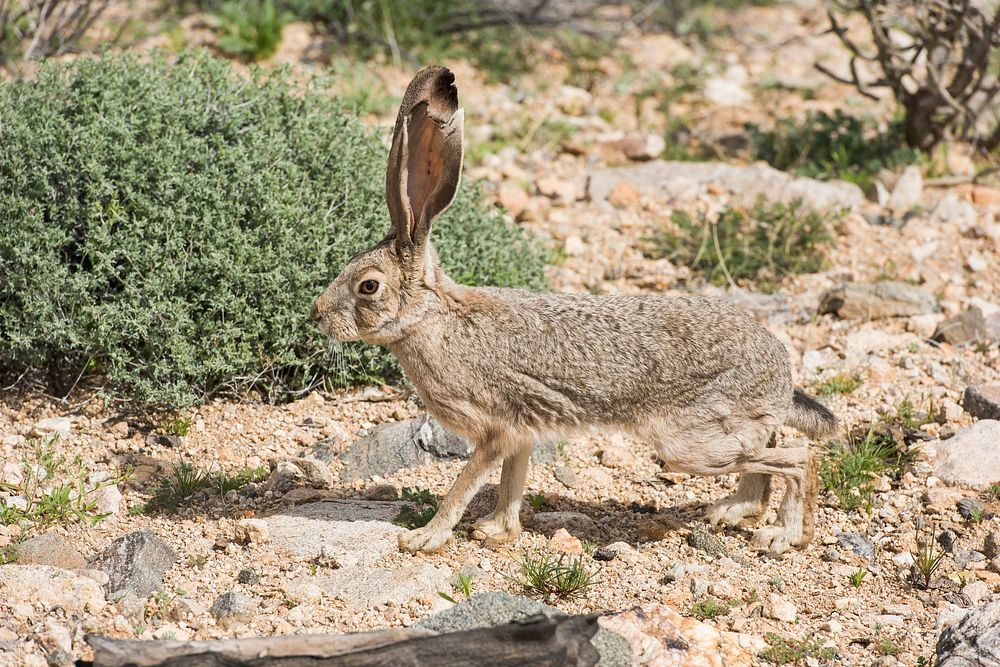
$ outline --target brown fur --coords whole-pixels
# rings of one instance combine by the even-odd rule
[[[808,448],[768,448],[777,430],[786,422],[817,437],[835,428],[835,417],[815,400],[793,389],[787,355],[782,343],[744,312],[721,299],[697,297],[567,295],[458,285],[442,273],[429,240],[431,220],[451,203],[461,174],[461,117],[450,71],[431,67],[417,74],[401,106],[387,172],[387,193],[391,222],[390,233],[378,246],[352,259],[313,306],[313,317],[326,333],[342,341],[359,340],[386,346],[396,355],[430,412],[451,430],[470,439],[477,448],[429,525],[401,536],[401,546],[410,550],[434,550],[443,545],[472,497],[498,463],[503,460],[499,501],[493,513],[476,523],[477,536],[509,540],[520,532],[518,516],[529,454],[534,444],[596,426],[622,430],[651,445],[671,468],[700,476],[743,472],[737,493],[710,508],[709,521],[732,524],[763,509],[773,474],[783,476],[788,484],[775,525],[763,527],[753,539],[757,547],[777,553],[811,538],[814,493]],[[377,292],[365,296],[368,281],[377,281]]]

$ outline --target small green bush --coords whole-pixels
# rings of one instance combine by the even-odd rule
[[[819,179],[840,179],[852,182],[866,189],[872,186],[881,168],[893,168],[914,163],[920,160],[920,152],[906,146],[902,128],[899,122],[890,123],[886,129],[879,129],[873,121],[863,120],[838,110],[832,115],[823,112],[811,113],[802,120],[782,119],[770,130],[763,130],[754,124],[749,126],[752,158],[756,160],[764,160],[776,168]]]
[[[671,218],[673,229],[665,231],[651,239],[655,254],[703,273],[706,279],[716,284],[724,285],[731,281],[742,283],[754,282],[763,289],[775,289],[785,275],[814,272],[821,268],[823,260],[821,251],[830,241],[829,218],[806,209],[799,199],[789,203],[775,203],[759,198],[752,208],[726,207],[713,221],[702,215],[697,221],[683,211],[674,211]]]
[[[237,78],[225,61],[186,53],[173,64],[108,56],[43,67],[37,81],[0,84],[0,356],[0,371],[44,371],[54,391],[64,393],[84,371],[101,376],[109,392],[176,409],[222,392],[280,400],[317,385],[337,386],[360,381],[383,381],[399,373],[388,352],[379,347],[331,344],[308,320],[309,306],[351,256],[383,237],[387,227],[384,193],[385,146],[315,82],[293,91],[283,71]],[[544,253],[538,245],[504,222],[499,212],[480,205],[478,188],[465,184],[451,210],[436,224],[435,240],[444,268],[461,283],[541,286]]]
[[[218,15],[223,25],[223,33],[217,44],[221,52],[249,61],[263,60],[274,54],[280,46],[284,25],[293,18],[291,14],[278,11],[273,0],[232,0],[221,7]]]

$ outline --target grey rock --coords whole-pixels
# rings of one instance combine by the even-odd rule
[[[721,540],[708,529],[708,527],[700,523],[695,523],[692,527],[687,539],[688,545],[695,549],[699,550],[714,556],[721,555],[726,553],[726,549]]]
[[[957,316],[949,318],[939,323],[932,337],[934,341],[948,343],[954,345],[966,345],[975,344],[987,340],[984,316],[979,308],[974,307]]]
[[[441,633],[456,632],[505,624],[537,614],[542,614],[550,617],[564,615],[560,610],[531,599],[502,592],[489,592],[476,595],[467,601],[419,621],[414,625]],[[601,627],[591,641],[602,657],[597,664],[602,667],[627,667],[631,665],[631,648],[624,638]]]
[[[392,524],[405,503],[339,499],[301,505],[285,512],[266,518],[272,547],[301,562],[308,562],[320,556],[340,567],[370,566],[383,557],[398,551],[398,535],[403,529]]]
[[[836,547],[830,546],[824,550],[824,552],[821,557],[823,561],[830,562],[836,562],[840,560],[840,552]]]
[[[938,543],[949,553],[954,551],[958,537],[954,531],[950,530],[943,530],[937,537]]]
[[[555,468],[554,475],[558,481],[568,488],[576,488],[579,484],[579,480],[575,471],[567,466],[563,465]]]
[[[869,285],[863,284],[844,284],[822,294],[818,310],[819,314],[831,313],[845,319],[875,319],[910,316],[938,312],[940,308],[934,295],[924,290],[902,282],[886,281]]]
[[[259,582],[260,577],[253,569],[247,568],[239,570],[238,576],[238,580],[241,584],[248,585],[254,585]]]
[[[358,440],[345,450],[341,456],[346,466],[341,473],[341,479],[351,480],[391,474],[399,469],[421,465],[436,459],[467,458],[471,455],[472,445],[462,438],[450,433],[429,414],[420,417],[394,422],[386,422],[372,429],[367,436]]]
[[[304,476],[306,483],[313,488],[326,489],[331,487],[331,477],[327,464],[317,458],[304,457],[287,460],[301,471]]]
[[[872,542],[862,535],[858,533],[842,533],[837,536],[837,541],[839,545],[868,560],[873,560],[875,555],[875,548]]]
[[[931,464],[935,475],[949,484],[966,484],[972,486],[986,486],[1000,479],[1000,421],[996,420],[981,419],[971,426],[964,429],[951,438],[940,443],[937,453]]]
[[[970,386],[965,390],[962,403],[965,411],[978,419],[1000,420],[1000,383],[990,383]]]
[[[564,528],[575,537],[581,537],[587,535],[596,535],[599,531],[595,522],[588,516],[579,512],[565,511],[556,511],[552,512],[536,512],[532,517],[532,526],[535,531],[546,535],[550,535],[560,528]]]
[[[109,577],[108,593],[111,599],[115,599],[130,592],[140,597],[145,597],[161,589],[164,575],[177,560],[177,555],[168,544],[150,530],[140,530],[126,535],[116,540],[103,551],[90,559],[91,567],[104,571]]]
[[[943,629],[938,639],[936,650],[938,667],[977,667],[981,665],[993,665],[1000,664],[1000,600],[989,604],[971,609],[957,622]]]
[[[974,498],[964,498],[957,503],[957,508],[961,516],[966,519],[972,519],[977,513],[981,519],[986,507],[981,502]]]
[[[725,188],[734,194],[734,199],[751,203],[761,195],[772,201],[788,202],[800,198],[808,208],[822,210],[852,208],[864,202],[865,198],[860,188],[852,184],[838,181],[823,182],[807,178],[796,178],[762,163],[740,166],[714,162],[688,162],[653,160],[642,164],[598,170],[592,173],[588,185],[588,191],[593,201],[605,201],[612,190],[619,182],[626,181],[642,192],[667,199],[690,201],[705,193],[710,185]]]
[[[64,537],[55,533],[43,533],[20,543],[16,548],[16,563],[23,565],[47,565],[67,569],[83,569],[87,567],[87,561],[75,546]]]
[[[278,461],[271,472],[264,486],[265,489],[279,495],[285,494],[293,489],[303,485],[306,481],[306,475],[298,466],[289,461]]]
[[[986,557],[991,560],[1000,556],[1000,532],[993,531],[987,534],[984,540],[983,552]]]
[[[71,667],[75,664],[72,651],[72,634],[69,628],[53,619],[47,619],[36,634],[35,640],[46,654],[46,662],[53,667]]]
[[[211,608],[211,614],[224,625],[229,626],[242,623],[248,623],[253,620],[257,612],[258,606],[253,599],[244,594],[236,592],[225,592],[216,599]]]
[[[997,312],[985,319],[984,327],[985,333],[988,339],[994,343],[1000,343],[1000,312]]]

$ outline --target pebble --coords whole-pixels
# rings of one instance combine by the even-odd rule
[[[969,520],[978,517],[978,520],[982,520],[985,510],[985,506],[978,500],[974,498],[968,497],[960,500],[957,504],[958,511],[962,518]]]
[[[573,555],[579,555],[584,553],[583,546],[580,540],[572,535],[564,528],[560,528],[553,533],[549,541],[549,545],[552,550],[561,553]]]
[[[838,621],[834,619],[830,619],[822,624],[821,629],[828,632],[832,634],[840,634],[843,630],[843,625]]]

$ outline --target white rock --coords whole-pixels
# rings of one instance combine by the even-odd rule
[[[44,437],[50,435],[57,435],[61,437],[66,437],[70,435],[72,428],[72,420],[68,417],[59,417],[44,419],[36,422],[33,428],[33,434],[37,437]]]
[[[571,235],[564,241],[564,250],[568,256],[577,257],[584,255],[586,253],[587,247],[583,240],[577,235]]]
[[[708,592],[715,597],[722,599],[730,599],[736,596],[736,590],[728,580],[723,579],[710,585],[708,588]]]
[[[977,605],[981,601],[989,596],[991,591],[989,584],[981,580],[977,580],[967,584],[961,589],[961,593],[969,599],[973,605]]]
[[[841,623],[834,619],[830,619],[824,623],[821,627],[822,630],[829,632],[832,634],[839,634],[843,631],[843,627]]]
[[[773,593],[768,596],[768,603],[766,607],[767,617],[775,620],[790,623],[795,621],[798,612],[794,604],[788,599]]]
[[[268,542],[270,538],[270,533],[267,521],[260,519],[242,519],[236,522],[235,531],[236,540],[245,543],[262,544]]]
[[[405,503],[395,502],[352,500],[331,500],[299,506],[282,514],[274,515],[266,519],[273,547],[302,562],[307,562],[322,554],[342,567],[370,566],[387,555],[398,553],[398,535],[403,529],[391,523]]]
[[[13,603],[41,604],[45,608],[60,607],[71,613],[80,613],[85,611],[93,614],[101,611],[106,606],[104,592],[98,583],[91,579],[60,568],[40,565],[17,565],[10,564],[0,566],[0,598]]]
[[[972,486],[986,486],[1000,479],[1000,421],[982,419],[939,445],[938,452],[931,464],[937,477],[950,484],[966,484]]]
[[[945,223],[962,228],[971,227],[977,223],[978,215],[972,204],[962,199],[956,193],[950,192],[938,202],[931,216],[931,221],[935,223]]]
[[[904,212],[911,209],[920,204],[923,188],[923,182],[919,167],[915,166],[908,166],[904,170],[893,189],[890,199],[890,207],[897,212]]]
[[[914,559],[911,553],[906,552],[895,553],[892,559],[895,565],[900,568],[908,568],[914,564]]]
[[[95,500],[97,505],[97,511],[102,514],[118,515],[123,496],[117,485],[108,485],[100,488],[95,496]]]
[[[977,273],[985,271],[988,267],[988,263],[982,254],[976,251],[971,251],[966,259],[966,264],[971,271]]]

